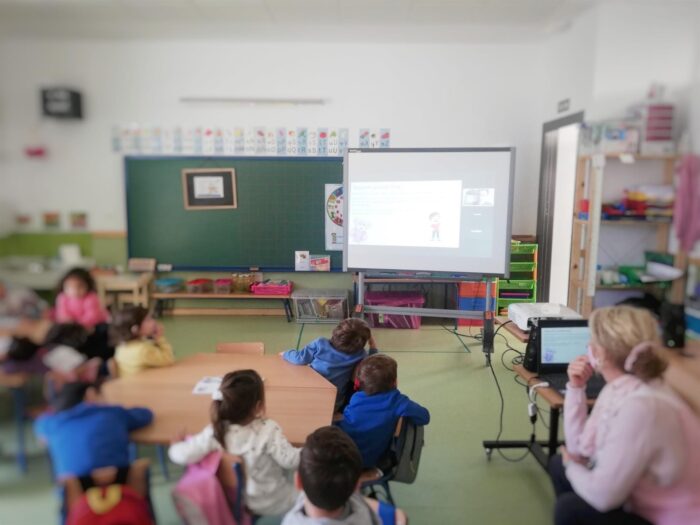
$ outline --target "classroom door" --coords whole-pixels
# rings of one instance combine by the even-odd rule
[[[538,261],[538,302],[549,302],[566,305],[568,300],[570,257],[573,220],[575,183],[580,125],[583,121],[583,112],[544,124],[543,131],[537,229],[537,240],[539,244]]]

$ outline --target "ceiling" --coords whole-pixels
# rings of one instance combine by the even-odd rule
[[[241,40],[342,41],[366,41],[508,41],[534,39],[564,29],[573,17],[590,8],[601,0],[0,0],[0,36],[96,38],[220,38]]]

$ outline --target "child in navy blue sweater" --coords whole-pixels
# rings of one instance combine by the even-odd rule
[[[95,469],[108,466],[125,467],[129,466],[129,432],[150,424],[154,414],[147,408],[127,408],[102,404],[98,390],[93,385],[86,383],[67,383],[50,403],[54,413],[42,416],[37,420],[35,428],[37,434],[47,442],[56,475],[59,479],[68,476],[85,476]]]
[[[335,408],[340,409],[350,391],[351,376],[356,365],[368,355],[365,346],[369,342],[369,355],[377,352],[376,345],[369,327],[364,320],[353,318],[349,318],[340,322],[334,329],[330,340],[325,338],[319,338],[313,341],[299,351],[289,350],[281,354],[286,361],[296,365],[308,365],[335,385],[338,391]]]
[[[406,417],[417,425],[427,425],[431,418],[427,409],[412,401],[397,389],[397,362],[385,354],[371,355],[361,363],[355,384],[359,391],[354,394],[343,413],[343,419],[338,424],[356,443],[362,455],[363,468],[384,467],[387,453],[399,418]]]

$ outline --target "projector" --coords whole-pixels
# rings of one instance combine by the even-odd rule
[[[508,318],[523,331],[528,331],[529,327],[528,323],[530,319],[582,319],[582,316],[575,311],[563,305],[550,303],[517,303],[508,305]]]

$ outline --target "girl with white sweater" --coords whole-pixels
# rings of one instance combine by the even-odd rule
[[[184,465],[198,462],[212,451],[223,450],[243,458],[246,475],[246,505],[254,513],[260,515],[281,515],[289,511],[297,499],[298,493],[294,486],[292,474],[298,466],[300,449],[293,447],[287,440],[278,424],[264,417],[264,385],[262,379],[255,370],[238,370],[225,375],[219,390],[214,393],[211,411],[211,423],[198,434],[171,446],[169,450],[170,459],[175,463]]]

